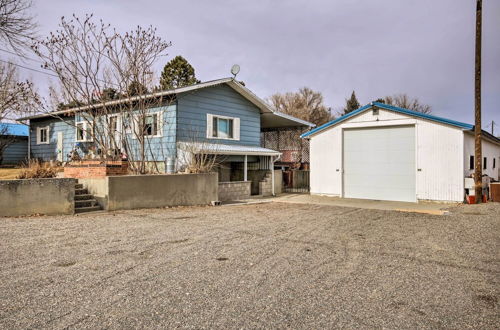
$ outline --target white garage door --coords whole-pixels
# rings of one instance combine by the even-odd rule
[[[415,126],[400,126],[396,127],[354,129],[344,129],[344,196],[350,198],[356,198],[380,200],[407,201],[416,202],[416,191],[415,184],[416,176],[415,153]]]

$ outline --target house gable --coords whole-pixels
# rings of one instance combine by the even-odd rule
[[[223,84],[192,91],[188,93],[182,93],[177,96],[177,141],[189,142],[196,140],[206,141],[212,143],[217,143],[260,146],[260,109],[244,97],[239,93],[229,86]],[[211,115],[235,118],[239,119],[239,139],[230,140],[222,139],[207,139],[207,115]]]

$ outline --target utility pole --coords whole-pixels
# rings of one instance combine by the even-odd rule
[[[494,127],[495,123],[492,119],[491,126],[491,133],[494,137]]]
[[[476,203],[480,203],[482,199],[482,167],[481,128],[481,43],[482,21],[482,0],[477,0],[476,9],[476,23],[475,46],[475,124],[474,128],[475,142],[475,169],[474,173],[475,189],[475,199]]]

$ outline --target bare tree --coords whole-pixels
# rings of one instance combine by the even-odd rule
[[[268,98],[268,102],[272,104],[276,110],[313,123],[317,125],[321,125],[331,120],[331,116],[330,109],[325,106],[323,102],[323,97],[320,92],[316,92],[307,87],[303,87],[297,92],[290,92],[283,94],[275,94]],[[293,161],[299,163],[306,161],[303,156],[308,154],[308,146],[306,142],[300,138],[300,134],[306,130],[305,128],[299,129],[294,129],[266,132],[263,133],[263,146],[273,148],[284,152],[285,157],[288,151],[293,151],[297,156]]]
[[[426,114],[431,114],[432,110],[431,106],[426,104],[421,103],[418,98],[412,98],[405,94],[398,94],[391,96],[387,96],[383,99],[377,101],[382,101],[382,103],[399,107],[419,112]]]
[[[132,31],[122,34],[101,21],[96,22],[91,14],[81,18],[74,15],[71,19],[62,18],[59,30],[44,40],[37,42],[33,48],[35,52],[44,62],[43,67],[53,72],[58,78],[57,91],[52,88],[51,97],[60,101],[60,109],[68,109],[75,118],[76,133],[81,135],[84,145],[91,149],[96,148],[95,157],[105,158],[116,157],[119,152],[127,155],[132,170],[138,173],[156,172],[160,170],[156,163],[157,155],[166,152],[161,144],[155,143],[151,139],[160,135],[163,130],[163,115],[157,111],[160,107],[164,107],[173,101],[172,97],[155,93],[147,94],[147,90],[153,90],[154,85],[152,73],[154,65],[171,44],[155,34],[157,30],[152,27],[144,28],[138,27]],[[48,111],[53,116],[64,119],[61,114]]]
[[[15,52],[19,55],[23,55],[25,50],[30,46],[34,38],[37,26],[34,21],[33,16],[29,15],[29,11],[32,6],[32,1],[28,0],[0,0],[0,40],[11,48]]]
[[[17,68],[11,63],[5,64],[0,62],[0,122],[3,122],[13,120],[21,114],[32,113],[35,111],[40,103],[40,98],[33,88],[33,84],[29,81],[20,81]],[[5,125],[0,127],[0,164],[3,157],[3,153],[8,146],[15,141],[15,137],[8,131],[8,127]]]
[[[307,87],[303,87],[297,92],[290,92],[283,94],[277,93],[268,98],[268,102],[272,104],[276,110],[295,117],[301,119],[311,122],[317,125],[323,124],[329,121],[331,118],[329,109],[323,104],[323,97],[320,92],[316,92]]]

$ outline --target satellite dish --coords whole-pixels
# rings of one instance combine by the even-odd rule
[[[240,66],[237,64],[236,64],[232,66],[231,71],[231,72],[234,76],[234,78],[235,78],[237,74],[238,74],[240,70]]]

